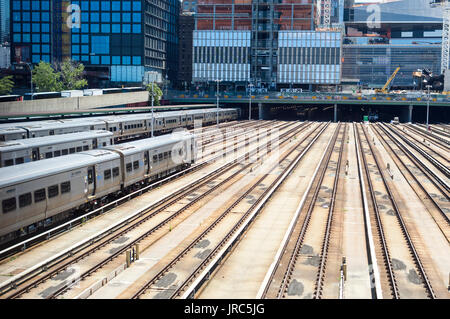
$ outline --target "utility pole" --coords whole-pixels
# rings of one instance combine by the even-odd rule
[[[428,90],[427,97],[427,110],[426,123],[426,127],[428,133],[429,130],[429,109],[430,93],[430,89],[431,85],[428,85],[426,86]]]
[[[217,128],[219,125],[219,83],[222,81],[218,79],[214,80],[217,82],[217,88],[216,92],[217,102],[217,112],[216,116],[217,124]]]
[[[249,85],[249,121],[251,121],[251,112],[252,96],[252,89],[253,85],[251,82]]]
[[[151,133],[151,137],[154,137],[154,78],[152,81],[151,104],[151,110],[152,116]]]

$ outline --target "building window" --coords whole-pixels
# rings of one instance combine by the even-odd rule
[[[49,1],[41,1],[41,9],[44,11],[48,11],[50,10]]]
[[[42,12],[42,21],[48,22],[50,21],[49,17],[49,13],[47,12]],[[37,21],[39,21],[38,19]]]
[[[123,56],[122,59],[123,64],[126,65],[130,65],[131,63],[131,57],[129,56]]]
[[[40,56],[38,55],[33,55],[32,58],[32,62],[35,63],[39,63],[40,61]]]
[[[110,56],[102,56],[101,59],[101,64],[105,64],[109,65],[110,63]]]
[[[133,13],[133,22],[138,23],[142,22],[141,21],[141,14],[139,13]]]
[[[40,10],[40,5],[39,1],[32,1],[32,9],[35,10]]]
[[[139,24],[133,24],[133,33],[141,33],[141,25]]]
[[[112,33],[120,33],[120,24],[113,24],[112,27]]]
[[[82,12],[81,15],[81,22],[88,22],[89,20],[89,14],[86,12]]]
[[[23,21],[30,21],[30,12],[23,12],[23,17],[22,15]]]
[[[133,11],[141,11],[141,2],[135,1],[133,1]]]
[[[122,32],[125,33],[131,33],[131,25],[129,24],[123,24],[122,27]]]
[[[99,56],[91,56],[91,64],[99,64]]]
[[[99,2],[97,1],[91,1],[91,11],[99,11]]]
[[[129,1],[123,1],[122,4],[123,4],[122,11],[131,11],[131,2]]]
[[[31,24],[27,23],[22,25],[23,32],[31,32],[30,25]]]
[[[111,13],[102,13],[101,16],[102,22],[110,22],[111,17],[110,14]]]
[[[112,56],[112,64],[116,65],[120,65],[120,56]]]
[[[109,36],[92,36],[91,42],[92,52],[96,53],[97,54],[109,54]]]
[[[108,1],[102,1],[101,4],[101,10],[104,11],[110,11],[110,2]]]
[[[89,54],[89,46],[87,45],[82,45],[81,48],[81,53],[84,54]]]
[[[87,35],[83,34],[82,36],[81,34],[81,43],[89,43],[89,35]]]
[[[40,34],[32,34],[32,42],[35,43],[39,43],[40,41]]]
[[[13,1],[13,10],[21,10],[21,4],[20,6],[21,2],[19,1]]]
[[[112,11],[119,11],[121,10],[120,5],[120,1],[112,1]]]
[[[42,45],[42,53],[50,53],[49,46],[50,45]]]
[[[129,13],[123,13],[122,15],[123,19],[122,17],[123,22],[131,22],[131,14]]]
[[[80,43],[80,36],[76,34],[72,34],[72,43]]]
[[[89,24],[87,23],[82,23],[81,26],[81,32],[84,33],[89,33]]]
[[[20,42],[21,42],[21,34],[19,34],[15,33],[14,35],[13,33],[13,41],[17,43]]]
[[[42,32],[50,32],[49,25],[50,24],[45,23],[47,24],[43,24],[41,25],[42,29]]]
[[[49,34],[42,34],[42,42],[45,43],[49,43]]]
[[[89,60],[89,56],[85,55],[83,55],[82,57],[81,55],[81,60],[85,62],[88,62]]]
[[[99,33],[99,24],[91,24],[91,33]]]
[[[90,18],[92,23],[93,22],[99,22],[99,13],[91,13]]]
[[[40,53],[40,45],[38,44],[33,44],[32,47],[32,52],[35,53]]]
[[[42,20],[40,18],[40,12],[32,12],[32,21],[40,22],[38,21]]]
[[[133,59],[133,65],[140,65],[141,63],[141,57],[139,56],[133,56],[132,61]]]
[[[101,32],[104,33],[110,33],[110,24],[102,24],[101,27]]]
[[[75,54],[79,54],[80,52],[80,46],[76,45],[72,45],[72,53]]]
[[[31,42],[30,38],[31,38],[30,34],[23,34],[23,42],[25,42],[27,43]]]
[[[23,1],[22,4],[22,9],[25,10],[30,10],[30,1]]]
[[[121,22],[120,13],[112,13],[112,22]]]
[[[19,23],[14,23],[13,26],[13,32],[21,32],[21,24]]]

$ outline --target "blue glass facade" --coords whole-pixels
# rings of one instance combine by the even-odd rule
[[[11,0],[11,17],[13,61],[39,63],[39,61],[58,62],[68,57],[85,65],[87,69],[107,73],[111,82],[141,82],[145,71],[156,71],[162,74],[170,63],[166,63],[169,57],[176,62],[176,27],[179,5],[178,0],[112,0]],[[156,26],[153,28],[145,27],[145,23]],[[66,12],[70,4],[73,11]],[[177,67],[171,67],[174,72]]]

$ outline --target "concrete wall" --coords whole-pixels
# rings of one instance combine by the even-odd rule
[[[138,92],[122,93],[93,96],[89,96],[66,98],[45,99],[39,100],[16,102],[4,102],[0,103],[0,114],[17,113],[46,112],[57,111],[67,111],[88,109],[104,107],[124,105],[126,104],[144,102],[148,101],[148,91],[140,91]]]

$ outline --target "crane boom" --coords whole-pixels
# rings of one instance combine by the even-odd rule
[[[385,84],[382,89],[376,90],[374,90],[378,93],[382,93],[387,94],[388,92],[388,87],[392,80],[393,80],[400,69],[400,67],[397,67],[396,69],[389,78]]]

